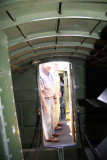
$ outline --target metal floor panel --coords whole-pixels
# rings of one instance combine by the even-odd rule
[[[62,128],[63,126],[62,130],[59,130],[55,132],[60,134],[59,138],[58,136],[59,142],[54,143],[56,142],[49,142],[45,141],[45,147],[59,147],[70,146],[74,145],[74,144],[71,133],[69,126],[68,124],[67,126],[67,122],[69,121],[66,120],[62,120],[64,121],[60,121],[63,123]]]

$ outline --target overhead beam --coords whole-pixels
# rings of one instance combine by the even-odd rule
[[[28,59],[26,59],[26,60],[19,63],[18,65],[20,65],[20,66],[24,64],[28,63],[32,61],[36,61],[35,60],[40,62],[43,58],[44,59],[51,57],[52,58],[63,57],[61,58],[66,57],[69,59],[69,58],[76,59],[81,59],[86,60],[87,59],[86,56],[84,57],[81,56],[81,57],[68,53],[70,54],[67,54],[57,53],[57,56],[56,54],[52,54],[48,53],[43,56],[41,57],[32,57]]]
[[[107,60],[107,56],[102,57],[104,58],[99,58],[99,59],[89,64],[88,66],[92,66],[102,62],[106,60]]]
[[[46,52],[34,55],[26,57],[26,58],[18,60],[12,64],[16,64],[15,65],[21,62],[23,62],[28,59],[36,57],[40,58],[38,57],[41,56],[48,54],[54,54],[54,56],[57,56],[58,53],[68,55],[66,54],[74,55],[78,55],[78,57],[84,56],[85,57],[89,56],[89,55],[81,53],[69,51],[68,52],[62,51],[56,51],[52,52]]]
[[[34,40],[38,39],[52,37],[82,37],[86,38],[99,39],[99,35],[96,33],[95,33],[91,35],[90,36],[89,32],[85,32],[81,31],[82,32],[78,31],[62,31],[62,32],[57,34],[54,30],[53,32],[45,32],[36,34],[28,35],[27,38],[21,37],[16,38],[18,37],[15,38],[17,39],[10,40],[8,44],[9,44],[9,47],[17,44],[20,43],[29,41],[30,43],[30,41],[36,39]]]
[[[29,9],[29,4],[27,5],[23,5],[19,7],[16,7],[18,6],[14,4],[14,6],[11,10],[11,16],[15,18],[13,19],[17,19],[16,20],[15,22],[8,18],[4,19],[2,17],[0,22],[1,26],[1,29],[3,29],[14,26],[34,21],[47,20],[54,19],[69,18],[73,18],[91,19],[98,20],[107,21],[107,17],[105,16],[106,12],[107,4],[99,3],[81,3],[78,2],[74,3],[62,3],[61,8],[61,14],[57,12],[57,5],[52,3],[52,4],[44,4],[40,6],[44,6],[38,11],[36,3],[35,4],[35,5],[31,3],[30,6],[32,5],[32,7],[33,8]],[[6,7],[2,9],[2,7],[0,7],[1,13],[0,11],[0,15],[4,13],[2,12],[8,11],[9,13],[10,8]],[[53,8],[55,9],[50,10],[51,7],[52,9],[52,5],[56,6]],[[47,13],[45,10],[47,7]],[[12,14],[15,13],[14,15]]]
[[[68,47],[72,48],[75,47],[79,47],[83,48],[83,50],[87,49],[91,50],[94,49],[94,45],[90,44],[90,45],[85,43],[82,45],[79,43],[67,42],[55,44],[56,43],[53,44],[50,42],[47,43],[44,43],[36,45],[33,45],[33,47],[34,48],[32,49],[27,48],[29,47],[25,47],[9,53],[10,55],[10,59],[13,60],[13,59],[23,55],[26,54],[31,53],[29,52],[33,52],[33,50],[34,49],[36,51],[48,48],[52,48],[56,46],[57,47],[67,48]]]
[[[14,1],[12,0],[9,1],[8,0],[2,1],[0,2],[1,6],[5,6],[7,10],[9,7],[11,3],[11,8],[13,8],[19,4],[21,6],[23,6],[25,3],[26,8],[29,4],[32,4],[32,2],[33,1],[28,2],[30,1],[25,1],[27,2],[23,3],[22,0],[17,0],[19,1],[15,0]],[[107,1],[105,0],[94,0],[90,2],[94,3],[106,3]],[[59,3],[60,2],[64,2],[62,3],[67,2],[71,3],[68,1],[70,0],[66,1],[68,0],[60,0],[62,1],[58,0],[55,0],[55,2]],[[39,4],[38,5],[44,2],[44,0],[40,0],[42,1],[37,1],[34,3],[33,4],[35,5]],[[84,1],[84,0],[79,0],[79,2],[84,3]],[[50,0],[45,0],[45,2],[50,2]],[[78,3],[78,0],[75,0],[75,3]],[[87,2],[88,4],[89,0],[85,0],[86,3]],[[13,3],[14,2],[16,3]]]
[[[15,59],[18,59],[19,61],[19,56],[21,60],[21,57],[24,57],[24,55],[30,56],[28,55],[33,52],[33,50],[29,50],[24,52],[23,52],[19,54],[15,54],[17,55],[11,57],[10,59],[11,61]],[[55,51],[57,52],[59,48],[60,53],[61,52],[69,52],[67,51],[72,52],[74,52],[76,50],[71,48],[66,48],[66,45],[64,49],[64,46],[61,46],[57,45],[58,49]],[[37,54],[39,53],[37,52],[36,51],[42,52],[40,53],[42,54],[44,52],[46,52],[46,49],[55,49],[53,47],[57,47],[55,46],[50,46],[52,47],[47,46],[48,47],[43,48],[45,47],[41,48],[39,48],[35,49],[36,55]],[[78,52],[79,53],[80,52],[81,54],[81,51],[84,55],[89,56],[90,54],[90,52],[89,51],[85,51],[85,47],[83,51],[83,49],[79,49]],[[33,54],[35,54],[34,52]]]
[[[43,52],[40,52],[36,54],[32,53],[32,52],[27,55],[25,55],[21,57],[20,57],[17,59],[12,60],[11,62],[12,64],[17,62],[18,61],[26,59],[30,57],[35,57],[37,54],[37,56],[41,56],[41,58],[43,54],[44,55],[46,53],[55,53],[53,54],[59,53],[63,53],[67,54],[68,53],[73,54],[77,55],[76,54],[81,57],[82,56],[90,57],[88,56],[90,56],[88,52],[86,55],[86,53],[80,50],[77,51],[79,52],[75,52],[75,48],[74,50],[69,51],[71,50],[66,51],[56,50],[47,50]]]
[[[102,21],[100,21],[102,20],[98,21],[96,25],[94,26],[90,32],[90,35],[94,32],[96,28],[100,25]]]
[[[17,71],[21,72],[22,71],[26,70],[25,69],[19,66],[12,64],[11,65],[11,69]]]

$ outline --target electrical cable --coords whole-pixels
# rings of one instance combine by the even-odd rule
[[[33,136],[32,141],[29,147],[29,149],[31,149],[33,145],[36,134],[37,134],[38,134],[38,128],[40,128],[40,116],[41,115],[37,114],[37,119],[36,128]],[[29,151],[25,154],[24,158],[24,160],[27,156],[29,152]],[[37,139],[38,139],[38,135],[37,135]]]
[[[38,130],[37,141],[36,152],[34,158],[34,160],[36,160],[38,152],[39,143],[40,141],[39,142],[40,138],[40,116],[39,119]]]

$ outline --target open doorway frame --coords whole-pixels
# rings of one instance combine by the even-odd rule
[[[69,100],[68,106],[70,109],[70,114],[69,112],[70,116],[70,123],[68,124],[70,127],[70,133],[72,133],[72,140],[71,144],[65,144],[65,146],[69,146],[74,144],[74,125],[73,120],[74,122],[73,115],[73,108],[72,104],[73,98],[73,88],[72,83],[73,85],[72,80],[72,76],[71,78],[72,74],[70,73],[72,73],[71,69],[72,71],[72,64],[68,62],[62,62],[64,63],[68,63],[68,75],[66,76],[68,76],[66,80],[68,81],[65,82],[68,88],[68,92]],[[60,146],[64,146],[64,145],[60,143],[55,143],[53,146],[53,143],[48,142],[47,144],[47,141],[45,139],[44,132],[44,128],[43,130],[43,134],[44,144],[43,142],[44,147],[52,147],[56,146],[54,147]],[[41,63],[39,66],[39,81],[40,79],[40,67]],[[57,63],[60,63],[60,61],[57,61]],[[42,107],[41,108],[41,113],[42,111]],[[65,89],[65,85],[64,83],[64,87]],[[41,102],[41,98],[40,96],[40,100]],[[39,85],[40,87],[40,82]],[[40,104],[42,105],[42,103]],[[65,109],[66,111],[66,108]],[[43,126],[42,127],[43,129]]]

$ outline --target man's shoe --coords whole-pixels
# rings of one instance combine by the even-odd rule
[[[57,137],[61,135],[57,133],[56,134],[55,132],[52,136]]]
[[[60,126],[64,124],[60,122],[59,121],[57,125]]]
[[[57,126],[56,125],[55,130],[61,130],[63,128],[59,126]]]
[[[53,137],[48,140],[46,141],[51,142],[58,142],[60,141],[56,138]]]

